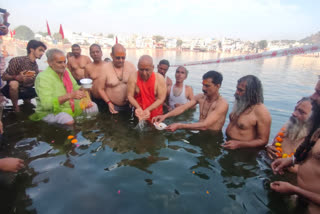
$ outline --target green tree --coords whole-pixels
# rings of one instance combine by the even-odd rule
[[[15,38],[22,40],[29,40],[34,39],[34,35],[35,35],[33,31],[28,27],[24,25],[21,25],[16,28],[15,29]]]
[[[63,44],[71,44],[71,43],[68,39],[64,38],[62,41]]]
[[[164,37],[160,35],[156,35],[151,38],[156,41],[157,42],[158,42],[164,39]]]
[[[258,48],[261,49],[265,49],[266,48],[268,44],[266,40],[262,40],[258,42]]]
[[[46,32],[39,32],[41,31],[37,32],[39,34],[44,37],[45,37],[49,34]]]
[[[177,46],[180,47],[181,47],[181,46],[183,43],[184,42],[180,39],[178,39],[176,43]]]

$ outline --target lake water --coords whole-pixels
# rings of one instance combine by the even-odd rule
[[[9,112],[4,115],[5,135],[6,140],[5,153],[25,160],[28,166],[19,172],[16,176],[5,174],[3,180],[11,185],[0,185],[2,213],[44,213],[48,214],[67,213],[282,213],[301,213],[303,209],[295,207],[290,198],[271,191],[268,187],[270,181],[281,179],[295,182],[295,176],[291,174],[284,176],[274,176],[265,160],[257,149],[231,151],[221,148],[225,136],[224,131],[229,121],[227,120],[222,133],[193,133],[189,131],[181,130],[172,133],[156,130],[152,127],[148,127],[143,130],[135,129],[137,121],[128,116],[100,113],[97,118],[79,118],[74,128],[66,128],[28,121],[27,114],[16,114]],[[264,87],[265,104],[272,116],[271,139],[290,116],[297,101],[303,96],[312,95],[320,70],[319,58],[295,56],[271,59],[187,67],[190,72],[186,83],[192,86],[195,94],[201,93],[202,74],[210,70],[216,70],[222,73],[224,78],[221,89],[221,95],[227,99],[232,110],[233,96],[238,78],[248,74],[253,74],[260,78]],[[168,59],[171,64],[176,64],[217,58],[217,54],[211,53],[145,50],[127,50],[127,59],[135,64],[141,55],[150,53],[156,64],[163,58]],[[196,122],[199,117],[199,107],[194,111],[189,111],[179,117],[166,120],[168,124],[177,121]],[[79,146],[70,143],[69,135],[76,136]],[[167,75],[174,79],[174,68],[170,68]],[[46,65],[43,58],[39,68],[44,69]],[[106,58],[111,50],[105,50],[104,54]]]

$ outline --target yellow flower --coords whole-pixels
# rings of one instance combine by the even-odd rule
[[[281,147],[282,146],[281,143],[277,142],[275,144],[276,147]]]

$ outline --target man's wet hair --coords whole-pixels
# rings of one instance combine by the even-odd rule
[[[249,106],[255,105],[259,103],[263,103],[264,102],[263,91],[262,83],[261,82],[256,76],[252,75],[247,75],[243,77],[242,77],[238,80],[238,84],[243,83],[241,82],[246,82],[246,86],[245,93],[243,96],[245,96]]]
[[[56,54],[60,54],[64,55],[64,52],[58,49],[54,48],[50,49],[46,52],[47,59],[49,62],[53,60],[55,55]]]
[[[219,84],[221,85],[223,80],[223,77],[221,73],[213,70],[207,72],[203,75],[202,79],[204,80],[210,78],[212,79],[212,83],[216,85]]]
[[[101,46],[95,43],[91,45],[89,49],[90,51],[92,47],[97,47],[101,50],[99,51],[102,51]]]
[[[176,72],[177,72],[179,68],[184,68],[186,73],[186,78],[188,76],[189,72],[184,66],[178,66],[176,70]],[[160,63],[159,62],[159,64],[160,64]]]
[[[81,47],[77,44],[74,44],[70,47],[73,48],[79,48]]]
[[[46,45],[42,42],[37,40],[30,40],[27,45],[27,54],[30,54],[31,53],[31,49],[32,49],[36,50],[37,48],[42,46],[45,50],[47,49]]]
[[[164,59],[162,59],[159,63],[159,65],[163,64],[168,66],[169,68],[170,66],[170,64],[168,60]]]

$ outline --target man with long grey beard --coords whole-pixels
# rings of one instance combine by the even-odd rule
[[[269,112],[263,103],[263,91],[261,81],[256,77],[252,75],[248,75],[243,77],[238,80],[237,89],[235,95],[235,102],[232,111],[229,116],[230,122],[226,130],[226,134],[228,139],[223,145],[223,147],[228,149],[251,148],[259,147],[264,146],[268,143],[270,131],[271,121],[271,116]]]
[[[275,137],[272,143],[266,147],[267,153],[268,151],[268,156],[272,159],[283,157],[291,157],[294,153],[297,147],[302,143],[304,139],[309,133],[312,126],[312,122],[310,118],[312,110],[312,106],[311,99],[307,97],[305,97],[300,100],[297,103],[291,117],[285,125],[281,129]]]

